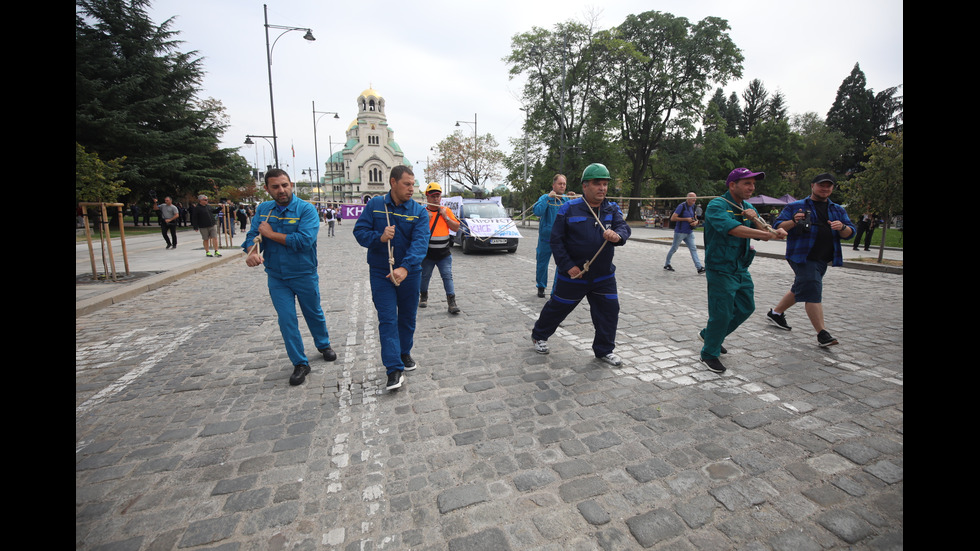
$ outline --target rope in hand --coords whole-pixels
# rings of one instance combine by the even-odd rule
[[[391,238],[387,242],[389,261],[389,265],[390,279],[395,286],[399,286],[400,284],[395,278],[393,272],[393,266],[395,262],[393,254],[393,248],[391,242]],[[384,203],[387,225],[391,226],[389,214],[386,203]]]
[[[752,217],[746,216],[758,226],[762,226],[762,229],[766,230],[773,235],[777,235],[777,233],[773,227],[767,222],[759,217],[756,212],[756,216]],[[740,214],[744,212],[744,207],[740,205],[737,205],[724,197],[721,197],[723,200],[733,207],[739,209]]]
[[[592,258],[584,263],[583,268],[577,275],[572,277],[572,279],[576,279],[580,278],[588,271],[590,266],[596,259],[609,241],[604,239],[602,244],[598,250]],[[606,228],[599,218],[597,213],[589,205],[589,210],[594,216],[603,233],[605,232]],[[600,203],[599,209],[601,209],[601,205]]]
[[[246,257],[251,255],[254,251],[261,258],[264,260],[260,246],[262,239],[261,233],[253,239],[254,245],[250,248]],[[267,222],[272,213],[271,208],[269,212],[265,216],[265,222]]]

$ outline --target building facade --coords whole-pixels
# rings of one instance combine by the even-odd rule
[[[326,163],[323,182],[325,188],[331,190],[330,199],[346,203],[361,203],[376,195],[381,195],[388,192],[388,178],[392,168],[400,164],[412,167],[394,138],[394,132],[388,125],[385,110],[385,99],[375,90],[369,87],[356,98],[358,114],[346,131],[346,141],[342,150],[333,153]]]

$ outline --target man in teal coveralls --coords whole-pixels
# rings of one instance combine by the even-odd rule
[[[705,212],[704,237],[709,319],[706,327],[698,335],[705,342],[699,356],[708,369],[716,373],[724,373],[726,369],[719,359],[719,355],[728,351],[722,346],[723,340],[754,312],[754,287],[748,268],[756,254],[749,239],[786,239],[786,230],[769,230],[753,208],[747,201],[754,193],[756,181],[766,178],[764,172],[755,173],[746,168],[737,168],[730,173],[726,183],[728,190],[724,195],[709,202]]]

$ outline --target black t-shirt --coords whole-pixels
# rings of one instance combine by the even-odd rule
[[[817,232],[816,239],[812,248],[808,256],[809,260],[831,263],[834,258],[834,253],[833,234],[829,224],[829,202],[812,202],[815,210],[811,215],[811,231]]]

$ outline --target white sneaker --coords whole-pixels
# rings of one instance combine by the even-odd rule
[[[542,354],[549,354],[550,351],[546,340],[535,340],[532,338],[534,344],[534,348],[537,353]]]
[[[622,362],[621,358],[616,355],[612,353],[610,353],[603,356],[598,358],[599,359],[613,366],[621,366]]]

